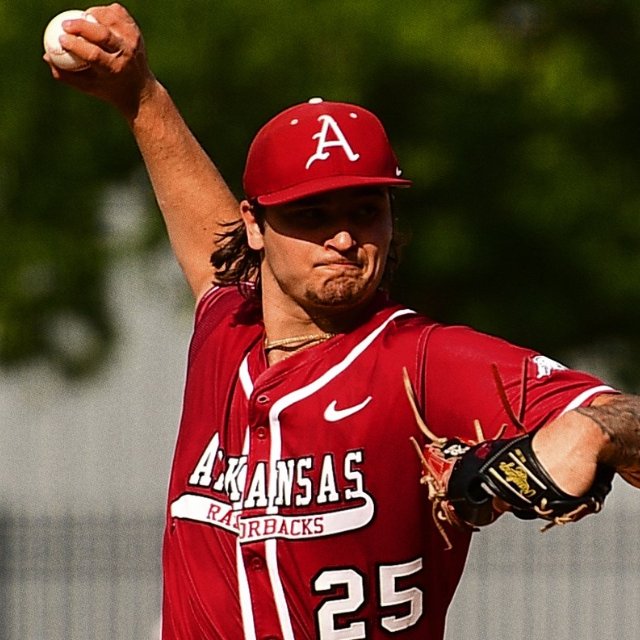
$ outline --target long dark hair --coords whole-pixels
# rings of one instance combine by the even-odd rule
[[[235,285],[246,299],[260,298],[261,292],[260,275],[261,253],[249,247],[244,222],[240,219],[232,222],[223,223],[224,231],[218,233],[215,243],[217,247],[211,255],[211,263],[215,270],[214,283],[223,286]],[[252,206],[254,214],[262,216],[262,212],[257,213],[257,206]]]
[[[248,243],[245,227],[242,219],[222,224],[225,230],[218,234],[216,240],[216,247],[211,257],[211,263],[215,269],[214,283],[223,286],[235,285],[246,299],[260,299],[261,293],[261,277],[260,268],[262,256],[261,252],[251,248]],[[401,249],[406,245],[407,238],[397,230],[393,193],[391,199],[391,209],[393,225],[393,232],[383,276],[379,287],[387,291],[400,260]],[[256,202],[250,202],[252,212],[262,229],[264,220],[264,207]]]

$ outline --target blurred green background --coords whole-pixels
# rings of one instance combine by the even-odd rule
[[[416,185],[398,196],[401,227],[413,237],[396,280],[395,297],[441,321],[469,324],[563,360],[584,352],[605,360],[619,380],[633,385],[640,380],[640,54],[640,4],[637,0],[496,2],[477,0],[332,1],[328,0],[195,0],[152,3],[130,0],[126,5],[142,27],[152,67],[238,195],[245,150],[258,127],[278,110],[314,96],[360,103],[376,112],[386,125],[405,173]],[[72,6],[59,0],[0,1],[0,361],[6,369],[45,359],[67,376],[83,376],[101,366],[119,335],[105,296],[106,276],[117,251],[146,252],[165,242],[163,228],[127,126],[110,107],[55,83],[42,59],[42,29],[53,15]],[[101,206],[106,189],[142,180],[148,200],[148,227],[123,249],[108,242]],[[59,339],[61,323],[83,336],[80,349],[66,349]]]

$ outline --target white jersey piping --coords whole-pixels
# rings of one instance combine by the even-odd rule
[[[239,592],[239,596],[244,633],[245,640],[256,640],[256,634],[250,590],[239,537],[236,540],[236,559],[238,575]],[[245,395],[249,399],[253,390],[253,383],[250,377],[248,367],[248,356],[246,356],[241,363],[239,370],[239,379]],[[245,432],[242,454],[246,456],[249,450],[249,427],[247,426]]]
[[[607,385],[600,385],[587,390],[581,393],[577,396],[561,411],[560,416],[583,405],[585,401],[597,394],[602,393],[617,393],[615,389]]]
[[[279,415],[286,409],[296,403],[312,395],[327,384],[350,366],[370,345],[387,326],[395,319],[401,316],[416,313],[409,309],[402,309],[393,313],[381,324],[352,349],[343,360],[332,367],[313,382],[284,396],[274,403],[269,413],[271,439],[269,483],[275,483],[275,463],[280,458],[282,448],[280,422]],[[284,640],[295,640],[292,628],[290,614],[280,576],[277,558],[277,539],[267,541],[267,560],[269,573]],[[271,504],[267,509],[267,513],[274,514],[278,512],[277,506]],[[274,487],[270,486],[269,495],[276,495],[273,491]]]

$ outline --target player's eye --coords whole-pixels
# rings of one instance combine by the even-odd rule
[[[351,216],[354,221],[359,222],[366,222],[374,219],[382,213],[383,207],[377,202],[363,202],[352,212]]]
[[[289,216],[289,220],[295,224],[309,228],[319,227],[326,223],[328,219],[327,213],[321,207],[305,207],[295,211]]]

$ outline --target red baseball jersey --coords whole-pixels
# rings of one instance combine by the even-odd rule
[[[164,640],[347,640],[354,639],[442,640],[446,613],[463,569],[470,535],[452,529],[453,550],[448,551],[434,524],[425,488],[420,483],[420,462],[409,438],[421,438],[403,384],[402,368],[408,369],[429,426],[437,435],[474,437],[473,420],[479,419],[489,437],[508,421],[490,366],[496,364],[514,408],[518,406],[522,389],[526,390],[525,426],[532,430],[561,413],[611,389],[592,376],[571,370],[534,352],[466,328],[439,325],[409,309],[381,300],[359,327],[268,367],[263,347],[264,331],[258,308],[244,300],[233,287],[212,289],[199,304],[189,356],[183,413],[171,476],[163,556],[164,572],[163,635]]]

